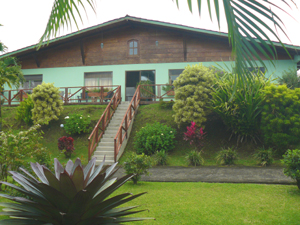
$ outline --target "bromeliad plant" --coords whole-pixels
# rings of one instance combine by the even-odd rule
[[[119,179],[111,177],[115,174],[116,163],[109,167],[104,166],[104,160],[96,169],[95,164],[97,158],[93,158],[84,169],[79,158],[73,163],[70,159],[65,169],[56,158],[54,161],[55,175],[47,168],[37,163],[31,163],[32,169],[40,180],[38,180],[26,170],[21,169],[26,175],[11,171],[14,180],[22,186],[21,187],[5,182],[2,183],[30,197],[30,200],[20,197],[15,197],[3,194],[0,194],[1,197],[8,199],[17,203],[0,203],[0,205],[7,208],[0,214],[10,216],[13,218],[0,221],[0,225],[9,224],[25,224],[40,225],[44,224],[53,225],[82,225],[91,224],[95,225],[110,224],[120,224],[127,222],[144,220],[150,218],[135,218],[126,216],[143,211],[130,211],[138,206],[133,206],[118,208],[117,207],[138,197],[146,193],[134,195],[127,193],[117,195],[109,198],[112,193],[130,179],[133,175],[127,175]]]

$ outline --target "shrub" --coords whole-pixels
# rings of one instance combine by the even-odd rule
[[[39,85],[33,89],[32,99],[34,103],[34,107],[32,111],[32,117],[34,124],[44,124],[48,125],[51,120],[58,120],[58,117],[63,109],[62,104],[63,106],[63,103],[61,99],[60,101],[59,88],[54,87],[53,83],[41,83],[43,84]]]
[[[238,135],[238,141],[242,141],[249,138],[255,142],[259,133],[261,112],[263,107],[263,102],[265,98],[265,94],[262,89],[270,83],[270,79],[266,80],[262,74],[258,73],[251,79],[244,83],[238,79],[235,79],[235,75],[231,73],[226,73],[222,79],[216,80],[217,85],[214,87],[214,91],[212,94],[212,108],[222,119],[225,125],[229,127],[233,134]]]
[[[287,70],[283,71],[282,77],[281,75],[278,80],[280,85],[286,84],[288,88],[292,89],[296,88],[300,88],[300,79],[297,75],[297,70],[295,69],[288,69],[290,70],[285,71]]]
[[[89,126],[91,122],[90,116],[85,116],[78,114],[70,114],[70,116],[66,116],[65,119],[64,130],[65,128],[66,133],[70,134],[74,134],[87,133],[90,131]]]
[[[186,141],[190,141],[189,142],[190,145],[194,145],[196,148],[201,149],[203,146],[203,141],[206,133],[204,131],[203,133],[203,128],[198,128],[195,122],[191,122],[191,126],[187,127],[187,132],[184,133],[184,138],[182,138]]]
[[[186,156],[187,162],[188,160],[189,165],[198,166],[202,165],[204,164],[204,160],[202,156],[201,157],[201,152],[200,152],[193,150],[189,152]]]
[[[300,131],[300,87],[293,90],[289,89],[286,85],[272,85],[270,86],[266,86],[264,90],[266,97],[262,113],[261,124],[261,129],[263,133],[264,140],[267,145],[276,147],[277,149],[286,150],[294,145],[299,143]]]
[[[176,131],[170,127],[166,125],[164,125],[158,122],[153,123],[155,124],[146,124],[146,126],[141,128],[139,132],[135,135],[135,139],[134,146],[138,154],[139,154],[143,153],[147,155],[151,155],[155,153],[157,151],[161,151],[163,150],[167,152],[174,148],[175,146],[175,137]]]
[[[74,146],[74,139],[72,137],[68,137],[64,136],[58,139],[58,149],[62,151],[68,159],[69,157],[70,159],[71,155],[75,149]]]
[[[264,149],[259,149],[254,155],[254,156],[262,166],[268,166],[272,164],[273,160],[273,152],[272,148],[266,149],[262,148]]]
[[[151,157],[148,156],[143,154],[139,155],[133,152],[131,152],[124,163],[124,167],[126,174],[136,174],[131,178],[134,184],[138,184],[137,183],[140,179],[142,174],[149,175],[148,168],[149,170],[152,166],[152,162]]]
[[[0,132],[0,147],[1,145],[0,152],[0,179],[7,182],[8,170],[16,170],[20,167],[29,167],[28,163],[26,159],[34,155],[35,151],[43,149],[41,142],[43,132],[39,131],[40,125],[35,125],[24,131],[17,131],[9,130],[6,132]]]
[[[65,168],[55,158],[55,173],[53,174],[48,168],[44,167],[37,163],[30,163],[35,176],[24,170],[25,175],[15,172],[11,172],[15,181],[19,183],[20,187],[15,186],[9,183],[4,184],[31,198],[30,200],[23,198],[17,198],[7,195],[0,196],[14,202],[0,204],[7,209],[0,213],[9,216],[8,219],[1,220],[1,224],[53,224],[57,225],[84,224],[122,224],[129,221],[140,221],[150,218],[133,218],[127,216],[138,212],[130,210],[138,206],[124,207],[119,207],[122,205],[144,194],[144,193],[133,195],[131,193],[113,194],[114,192],[132,177],[132,174],[117,179],[112,177],[115,173],[116,163],[108,168],[102,165],[95,168],[96,158],[93,158],[84,169],[79,158],[73,163],[70,159]],[[39,177],[39,182],[35,177]]]
[[[284,167],[284,174],[287,176],[291,177],[291,178],[296,180],[298,188],[300,189],[300,150],[298,149],[294,149],[296,150],[287,150],[287,151],[283,156],[282,163],[284,163],[286,167],[285,169]]]
[[[206,67],[201,64],[197,65],[187,66],[180,76],[175,80],[173,84],[175,88],[175,102],[173,108],[175,113],[174,117],[175,121],[179,126],[183,123],[189,123],[193,121],[200,126],[206,121],[206,117],[209,112],[208,108],[211,96],[213,81],[214,76],[213,71]]]
[[[220,150],[216,157],[218,163],[219,162],[221,164],[229,165],[233,165],[235,160],[237,159],[237,152],[232,148],[224,149],[223,147],[221,151]]]
[[[168,155],[164,150],[160,151],[157,151],[154,156],[156,164],[157,165],[167,165],[167,161]]]
[[[167,101],[163,101],[163,99],[160,99],[159,103],[159,107],[162,109],[172,109],[173,105],[174,105],[174,101],[173,100]]]
[[[32,109],[34,108],[34,104],[32,99],[30,95],[27,96],[29,97],[23,100],[17,108],[16,117],[17,120],[24,121],[27,125],[31,125],[33,124],[32,115]]]
[[[36,162],[47,167],[47,168],[51,168],[51,171],[53,166],[51,163],[51,158],[49,153],[46,148],[40,148],[36,150],[32,153],[32,157],[34,160]]]

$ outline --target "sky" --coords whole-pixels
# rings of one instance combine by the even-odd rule
[[[176,0],[95,0],[96,6],[96,15],[87,5],[87,16],[83,11],[82,15],[83,19],[83,25],[79,20],[79,29],[85,28],[128,15],[136,17],[185,25],[200,28],[218,31],[227,32],[226,22],[222,13],[221,15],[222,20],[220,30],[217,24],[215,18],[211,21],[206,7],[204,5],[200,18],[196,6],[196,0],[193,0],[193,15],[189,10],[186,0],[179,0],[179,10],[176,4]],[[3,26],[0,27],[0,39],[8,48],[8,52],[20,49],[37,43],[42,35],[46,26],[54,0],[0,0],[0,22]],[[279,33],[281,40],[286,43],[300,46],[300,11],[294,5],[293,9],[285,8],[294,18],[282,13],[279,14],[286,27],[285,31],[288,35],[289,39],[285,37],[282,33]],[[64,35],[78,30],[75,25],[71,29],[66,29],[61,30],[60,35]],[[282,0],[275,0],[271,2],[280,2]]]

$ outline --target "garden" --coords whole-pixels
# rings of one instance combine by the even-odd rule
[[[54,193],[44,186],[49,186],[62,193],[61,198],[66,201],[50,202],[49,214],[53,213],[53,217],[62,217],[52,207],[61,208],[62,212],[68,208],[67,218],[79,212],[76,203],[85,204],[93,213],[85,215],[86,221],[91,221],[89,217],[96,215],[92,208],[105,211],[104,216],[112,215],[119,218],[119,223],[145,219],[142,217],[153,217],[157,218],[136,223],[150,224],[296,224],[300,218],[298,213],[300,193],[294,186],[244,184],[169,183],[149,183],[140,181],[141,174],[148,174],[148,169],[154,166],[257,166],[285,166],[284,173],[297,181],[300,189],[300,115],[300,98],[299,79],[294,79],[294,71],[288,71],[278,80],[267,79],[261,71],[256,71],[252,78],[245,83],[235,79],[234,73],[198,65],[186,68],[173,84],[175,91],[175,101],[161,101],[157,104],[139,106],[133,127],[125,152],[119,163],[125,170],[128,175],[117,181],[107,181],[112,177],[115,165],[96,169],[94,160],[87,162],[87,139],[90,132],[106,107],[98,105],[78,106],[62,106],[57,89],[51,84],[41,84],[17,107],[2,107],[2,131],[0,135],[1,155],[0,160],[1,180],[8,183],[2,183],[1,206],[25,212],[32,210],[33,205],[25,199],[21,200],[7,195],[23,197],[45,204],[43,198],[52,198]],[[138,214],[139,219],[126,219],[132,204],[143,205],[150,210]],[[10,212],[2,212],[2,219],[21,214]],[[38,207],[33,211],[45,218],[49,215]],[[18,205],[12,205],[11,200],[27,206],[25,210]],[[90,196],[81,192],[85,187],[94,195]],[[101,203],[93,202],[93,196],[98,199]],[[127,192],[137,194],[132,196],[123,193]],[[9,175],[9,170],[18,171]],[[98,186],[93,180],[100,180]],[[123,203],[125,208],[117,209]],[[102,172],[106,172],[106,177],[101,176]],[[54,158],[58,159],[53,167]],[[140,193],[149,192],[141,197]],[[21,185],[27,190],[20,190]],[[39,184],[37,177],[44,185]],[[106,203],[112,205],[108,209]],[[31,215],[24,213],[24,217]]]

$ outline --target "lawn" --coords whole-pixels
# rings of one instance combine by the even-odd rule
[[[156,183],[142,182],[137,185],[133,185],[131,181],[117,191],[117,193],[130,192],[135,194],[147,191],[148,193],[132,201],[129,205],[142,205],[141,209],[146,209],[150,210],[139,214],[140,217],[153,217],[157,220],[144,221],[130,224],[146,224],[165,225],[170,224],[174,225],[181,224],[194,225],[205,224],[221,225],[228,224],[232,225],[249,224],[289,224],[299,224],[300,216],[299,210],[300,204],[300,193],[296,186],[245,184],[228,184],[206,183]]]

